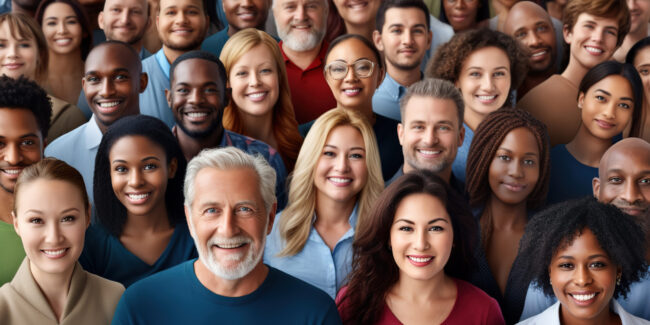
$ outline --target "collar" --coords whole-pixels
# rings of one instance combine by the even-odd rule
[[[90,119],[85,125],[83,132],[83,136],[85,140],[87,150],[88,149],[92,149],[98,147],[102,139],[103,135],[98,125],[94,113]]]
[[[161,48],[155,55],[156,61],[157,61],[160,68],[167,78],[168,80],[169,78],[170,70],[171,66],[164,53],[163,48]]]
[[[358,216],[358,199],[348,219],[350,225],[352,230],[354,231],[357,222]],[[312,224],[312,229],[313,227],[314,222],[315,223],[317,216],[315,212],[311,222]],[[345,235],[342,237],[346,237]]]
[[[380,84],[380,88],[384,91],[393,99],[400,99],[406,92],[406,87],[400,84],[396,81],[388,74],[386,74],[384,79],[381,85]]]
[[[321,47],[319,52],[315,59],[312,62],[304,71],[310,70],[325,64],[324,63],[325,55],[329,47],[329,43],[325,40],[324,39],[321,43]],[[280,41],[279,44],[278,44],[284,59],[285,64],[290,63],[294,64],[292,63],[290,59],[285,53],[283,49],[283,41]]]

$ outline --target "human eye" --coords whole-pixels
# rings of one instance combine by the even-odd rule
[[[591,268],[601,269],[607,267],[607,263],[603,261],[596,261],[589,264],[590,269]]]
[[[413,33],[420,34],[424,34],[426,33],[424,28],[416,28],[412,30]]]
[[[451,129],[451,127],[447,125],[442,125],[438,127],[439,130],[444,131],[450,131]]]
[[[533,159],[524,159],[523,163],[526,165],[532,166],[536,164],[536,161]]]
[[[19,45],[21,48],[31,48],[32,46],[33,45],[29,42],[23,42],[19,43]]]
[[[365,62],[359,62],[355,63],[354,67],[357,72],[361,72],[366,74],[370,72],[372,68],[372,63],[363,61]]]
[[[273,73],[273,69],[269,68],[264,68],[260,70],[260,73],[263,74],[269,74]]]
[[[648,75],[650,71],[649,70],[645,68],[642,68],[638,70],[639,74],[645,76],[647,76]]]
[[[444,231],[444,228],[441,226],[435,225],[429,228],[430,231],[439,232]]]
[[[70,25],[74,25],[78,23],[78,22],[77,18],[71,18],[67,20],[66,23]]]
[[[522,31],[515,33],[514,37],[517,39],[522,39],[526,37],[527,33],[525,31]]]
[[[129,78],[130,77],[126,74],[122,73],[123,74],[118,74],[113,78],[116,80],[128,80]]]
[[[419,131],[423,130],[426,128],[421,124],[415,124],[411,126],[411,129]]]
[[[21,142],[21,145],[26,146],[32,146],[36,144],[36,141],[35,141],[31,139],[26,139]]]
[[[481,73],[477,71],[470,71],[468,75],[471,77],[481,77]]]
[[[56,26],[56,21],[52,20],[51,20],[47,22],[46,25],[52,27]]]
[[[29,219],[29,223],[34,224],[43,224],[43,220],[39,217],[33,217]]]
[[[330,72],[336,74],[341,74],[346,72],[347,66],[346,66],[342,64],[334,64],[330,66]]]
[[[158,166],[156,164],[152,163],[147,163],[149,164],[145,164],[143,167],[144,170],[152,170],[157,169]]]
[[[115,167],[114,166],[114,171],[118,172],[119,173],[124,173],[128,170],[127,169],[125,166],[119,165]]]
[[[204,89],[204,92],[210,94],[214,94],[218,93],[218,90],[214,87],[208,87]]]
[[[604,96],[600,95],[595,95],[595,99],[600,102],[604,102],[606,100]]]
[[[614,184],[619,184],[623,182],[623,179],[621,177],[615,176],[613,176],[608,178],[608,182]]]
[[[215,214],[217,213],[217,209],[213,207],[208,207],[210,208],[206,208],[203,212],[204,215],[208,215]]]
[[[511,157],[507,155],[503,154],[499,155],[497,155],[497,157],[499,160],[506,161],[510,161],[511,159]]]
[[[364,158],[363,154],[359,153],[353,153],[348,157],[356,159],[362,159]]]
[[[639,183],[641,183],[643,185],[650,185],[650,177],[648,178],[644,178],[640,180],[639,179]]]
[[[236,213],[242,215],[249,215],[254,213],[254,211],[251,207],[245,206],[241,206],[236,208]]]
[[[101,79],[94,75],[88,75],[84,78],[86,78],[86,82],[93,84],[99,82],[99,80]]]
[[[396,34],[400,34],[402,33],[402,29],[397,27],[396,28],[392,28],[392,29],[388,31],[391,33]]]
[[[176,10],[172,9],[167,9],[169,10],[165,11],[165,15],[168,16],[172,16],[176,15]]]
[[[199,13],[199,11],[195,9],[189,9],[191,10],[187,10],[187,14],[190,15],[198,15]]]
[[[494,72],[493,76],[496,77],[501,77],[506,76],[506,72],[504,71],[498,71]]]
[[[69,216],[64,216],[61,220],[61,222],[72,222],[76,220],[76,217],[71,215],[67,215]]]
[[[549,26],[545,25],[541,25],[537,26],[537,31],[540,32],[545,32],[549,30]]]
[[[244,70],[240,70],[235,73],[235,76],[240,77],[244,77],[248,75],[248,72]]]
[[[616,36],[618,35],[618,31],[613,29],[606,29],[606,33],[610,34],[611,35]]]
[[[323,154],[323,156],[331,157],[335,157],[337,155],[332,151],[324,151]]]
[[[413,231],[413,228],[409,226],[400,226],[398,229],[398,230],[406,232],[410,232]]]
[[[188,89],[185,87],[180,87],[176,89],[176,93],[178,93],[184,95],[188,93],[189,93],[189,89]]]
[[[629,109],[632,107],[629,104],[625,103],[619,103],[618,106],[625,109]]]
[[[574,267],[575,266],[571,263],[567,262],[563,262],[558,264],[558,268],[565,270],[572,270]]]

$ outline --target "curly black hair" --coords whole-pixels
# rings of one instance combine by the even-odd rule
[[[607,254],[614,264],[621,268],[620,284],[616,286],[613,297],[626,296],[632,283],[638,281],[646,275],[648,266],[645,256],[647,250],[644,232],[631,216],[624,213],[614,206],[601,203],[592,197],[586,197],[581,199],[571,200],[554,205],[536,215],[528,222],[524,235],[521,240],[518,256],[524,267],[525,280],[530,281],[542,289],[546,295],[550,296],[554,294],[550,283],[549,266],[553,257],[560,250],[570,245],[585,229],[589,229],[594,234],[602,248]]]
[[[46,139],[50,126],[50,122],[52,114],[52,106],[51,101],[46,92],[37,83],[22,76],[16,79],[3,75],[0,78],[0,107],[5,108],[20,108],[30,110],[34,115],[43,139]]]

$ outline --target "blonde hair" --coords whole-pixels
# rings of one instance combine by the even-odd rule
[[[49,58],[47,43],[41,29],[35,20],[31,17],[21,13],[9,13],[0,14],[0,27],[5,21],[8,25],[11,36],[15,39],[23,38],[29,40],[33,40],[36,45],[37,54],[34,74],[33,78],[38,84],[45,80],[46,78],[48,68]]]
[[[304,247],[310,234],[316,203],[316,189],[314,183],[316,165],[321,156],[326,140],[333,129],[339,126],[352,126],[360,132],[364,141],[366,153],[365,160],[368,173],[367,181],[358,195],[358,217],[355,231],[362,228],[373,205],[384,187],[380,163],[379,152],[374,132],[368,121],[359,112],[343,109],[332,109],[319,117],[307,135],[301,149],[290,181],[289,192],[289,203],[282,213],[282,217],[279,222],[279,231],[285,245],[278,256],[288,256],[298,254]]]
[[[226,73],[229,80],[231,70],[237,61],[253,48],[259,45],[263,46],[270,51],[275,61],[279,82],[279,98],[273,109],[272,117],[273,133],[278,145],[278,150],[289,172],[293,169],[303,140],[298,130],[298,124],[295,117],[283,56],[276,41],[269,35],[263,31],[252,28],[248,28],[238,32],[229,39],[224,46],[220,55],[220,59],[224,65]],[[236,103],[232,99],[224,110],[222,122],[225,129],[249,136],[243,132],[243,127]]]

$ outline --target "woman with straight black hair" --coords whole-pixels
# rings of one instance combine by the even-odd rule
[[[86,245],[80,261],[86,270],[128,286],[139,279],[198,256],[185,221],[182,186],[186,168],[186,161],[174,136],[164,123],[155,118],[143,115],[124,117],[111,125],[103,137],[96,157],[94,181],[95,212],[96,222],[88,229]]]

